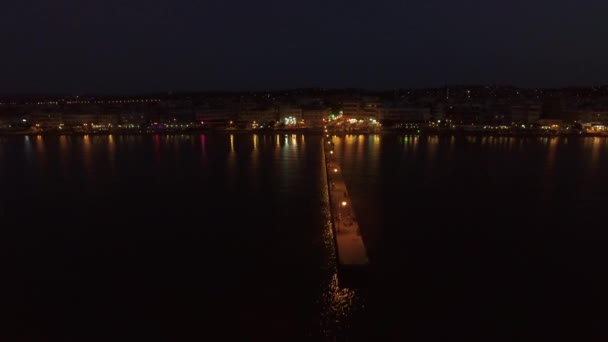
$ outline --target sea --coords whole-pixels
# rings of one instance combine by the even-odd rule
[[[457,340],[512,341],[596,341],[608,339],[608,247],[608,139],[596,137],[503,137],[499,136],[367,134],[331,135],[371,263],[368,282],[357,288],[344,287],[338,276],[322,149],[323,134],[207,133],[159,135],[36,135],[0,136],[0,339],[25,341],[146,339],[181,340],[444,341]]]

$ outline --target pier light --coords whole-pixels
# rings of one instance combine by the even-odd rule
[[[346,207],[347,206],[347,202],[345,201],[344,201],[341,203],[342,207]]]

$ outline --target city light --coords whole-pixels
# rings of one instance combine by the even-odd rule
[[[284,121],[286,125],[295,125],[297,123],[295,118],[290,116],[291,117],[288,117],[284,118]]]
[[[344,200],[341,204],[343,208],[344,207],[347,206],[347,202],[345,201]]]

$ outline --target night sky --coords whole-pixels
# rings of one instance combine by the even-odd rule
[[[341,87],[384,88],[440,86],[447,84],[508,84],[520,86],[550,86],[608,84],[608,0],[489,0],[481,1],[428,0],[422,1],[390,0],[363,1],[311,0],[304,1],[228,0],[119,1],[115,0],[4,0],[0,10],[0,93],[46,92],[59,93],[121,93],[192,90],[253,90],[304,87]]]

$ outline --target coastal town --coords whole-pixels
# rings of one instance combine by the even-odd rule
[[[38,96],[0,96],[0,134],[48,134],[143,133],[184,132],[205,130],[230,131],[281,130],[322,130],[324,126],[335,132],[384,132],[388,131],[417,133],[432,132],[454,132],[504,134],[557,134],[608,135],[608,87],[587,87],[552,89],[537,89],[489,86],[455,86],[438,88],[383,91],[372,91],[353,89],[322,89],[318,88],[265,92],[223,92],[173,93],[125,96]]]

